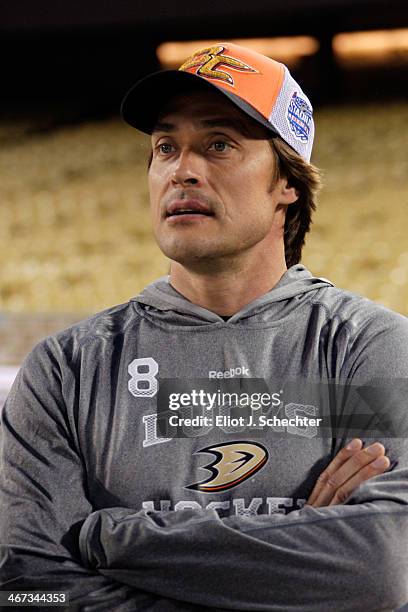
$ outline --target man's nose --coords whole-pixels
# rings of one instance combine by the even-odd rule
[[[203,170],[202,165],[203,161],[197,154],[190,150],[181,152],[177,160],[171,179],[174,184],[181,185],[198,185],[202,183],[203,179]]]

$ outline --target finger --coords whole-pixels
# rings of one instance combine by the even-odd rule
[[[380,456],[384,456],[385,450],[383,445],[379,443],[374,443],[351,456],[338,470],[327,479],[325,483],[313,505],[324,506],[328,506],[339,488],[367,465]]]
[[[375,443],[358,452],[351,457],[331,476],[327,479],[325,484],[312,505],[320,507],[329,505],[339,488],[368,464],[386,452],[383,445],[379,443]]]
[[[388,457],[384,456],[380,456],[358,472],[338,489],[329,505],[343,504],[358,486],[367,480],[386,471],[390,466],[390,461]]]
[[[351,441],[348,445],[340,450],[335,457],[319,476],[313,489],[311,494],[307,500],[306,505],[312,505],[320,494],[327,482],[341,466],[357,452],[361,450],[362,442],[360,439],[356,438]]]

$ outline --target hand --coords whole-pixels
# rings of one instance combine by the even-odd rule
[[[318,478],[314,488],[305,505],[316,507],[322,507],[343,504],[353,491],[362,483],[374,476],[381,474],[389,468],[390,460],[385,455],[385,447],[379,443],[374,443],[363,449],[361,440],[355,439],[339,452]]]

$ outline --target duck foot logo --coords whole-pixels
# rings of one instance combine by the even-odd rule
[[[239,485],[259,471],[266,463],[269,457],[267,449],[259,443],[243,441],[236,441],[218,445],[209,446],[198,451],[212,454],[216,457],[213,462],[203,467],[211,472],[211,476],[203,481],[189,485],[185,488],[207,493],[215,493],[225,491]]]

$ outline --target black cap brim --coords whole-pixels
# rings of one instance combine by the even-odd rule
[[[195,74],[176,70],[163,70],[151,74],[138,81],[126,94],[121,105],[121,115],[125,122],[147,134],[151,134],[157,122],[158,117],[163,108],[172,97],[195,90],[217,91],[225,96],[246,114],[276,135],[276,131],[263,115],[252,106],[240,97]]]

